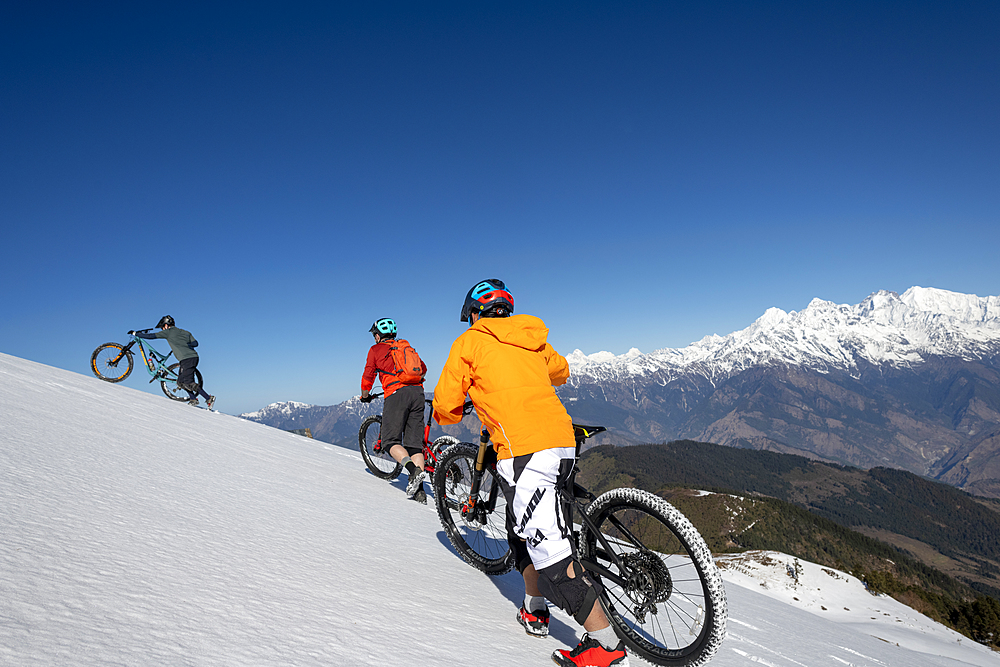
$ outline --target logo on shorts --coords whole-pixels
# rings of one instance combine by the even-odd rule
[[[536,530],[535,536],[526,539],[526,542],[532,547],[537,547],[542,541],[546,539],[540,530]]]
[[[537,488],[526,508],[517,530],[518,535],[522,533],[527,523],[530,519],[535,509],[539,504],[545,492],[545,488]]]

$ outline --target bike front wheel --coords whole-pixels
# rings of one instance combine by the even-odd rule
[[[445,450],[436,467],[433,487],[436,507],[441,523],[450,542],[466,562],[489,575],[502,575],[514,568],[514,557],[508,545],[506,523],[506,502],[499,486],[499,480],[489,468],[483,471],[478,502],[475,507],[468,507],[479,447],[466,443],[452,444]]]
[[[359,444],[362,457],[371,473],[380,479],[392,480],[398,477],[402,470],[402,465],[396,461],[382,445],[381,440],[381,416],[377,415],[368,418],[363,422],[359,430]]]
[[[132,351],[127,349],[120,343],[105,343],[97,348],[92,354],[91,363],[91,369],[97,378],[114,383],[121,382],[129,376],[133,369],[134,362]]]
[[[171,374],[165,379],[161,379],[160,383],[162,391],[168,398],[178,401],[186,401],[190,400],[188,393],[177,385],[177,380],[180,362],[170,365],[167,370]],[[199,370],[195,369],[194,374],[195,382],[200,389],[203,384],[203,378]]]
[[[721,576],[702,537],[688,519],[669,503],[645,491],[620,487],[601,495],[586,508],[587,516],[602,534],[599,538],[585,523],[580,535],[580,555],[585,567],[599,576],[604,589],[600,599],[608,618],[631,651],[654,664],[678,667],[696,667],[705,664],[717,651],[726,633],[727,601]]]

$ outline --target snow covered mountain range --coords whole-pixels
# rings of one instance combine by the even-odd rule
[[[902,294],[878,291],[857,305],[838,305],[815,298],[804,311],[787,313],[773,307],[746,329],[724,336],[709,336],[683,349],[662,349],[645,355],[634,349],[624,355],[571,353],[568,357],[573,375],[560,392],[575,419],[613,426],[624,441],[645,442],[687,439],[786,452],[867,468],[882,466],[902,468],[985,495],[1000,496],[1000,299],[915,287]]]
[[[699,375],[711,381],[724,380],[750,368],[773,365],[796,366],[822,372],[842,370],[859,376],[863,365],[910,367],[923,363],[928,356],[953,357],[972,360],[996,356],[1000,351],[1000,296],[982,297],[914,286],[901,295],[886,291],[875,292],[858,305],[841,305],[815,298],[802,312],[787,312],[772,307],[748,328],[724,336],[712,335],[681,349],[665,348],[645,355],[635,348],[620,357],[604,351],[585,356],[579,349],[568,355],[575,385],[595,380],[621,382],[653,375],[667,383],[687,375]]]
[[[358,452],[289,434],[87,376],[0,354],[0,651],[0,666],[101,665],[279,666],[382,665],[449,667],[463,660],[484,667],[551,665],[550,652],[579,641],[579,626],[558,608],[552,608],[551,636],[545,641],[527,637],[514,618],[524,590],[518,573],[487,578],[453,553],[431,506],[405,501],[401,480],[389,484],[368,474]],[[711,663],[712,667],[852,665],[878,667],[988,667],[1000,664],[996,654],[888,597],[870,595],[853,576],[775,553],[750,553],[721,559],[730,612],[728,637]]]

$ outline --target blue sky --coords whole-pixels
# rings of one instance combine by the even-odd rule
[[[770,307],[800,310],[814,297],[855,304],[877,289],[902,291],[915,284],[986,296],[1000,294],[1000,42],[1000,3],[845,2],[773,3],[574,2],[334,3],[269,2],[77,3],[17,2],[0,7],[0,352],[87,374],[92,349],[170,314],[200,340],[204,381],[223,412],[238,413],[286,399],[328,405],[357,394],[372,320],[393,316],[436,374],[462,327],[458,316],[465,293],[479,279],[499,276],[511,286],[519,311],[543,317],[560,352],[682,347],[706,335],[743,329]],[[150,390],[141,368],[125,384]]]

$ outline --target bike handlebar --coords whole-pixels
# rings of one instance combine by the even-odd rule
[[[463,415],[468,415],[472,413],[475,407],[472,401],[466,401],[463,405]],[[433,399],[425,399],[425,404],[433,404]]]

